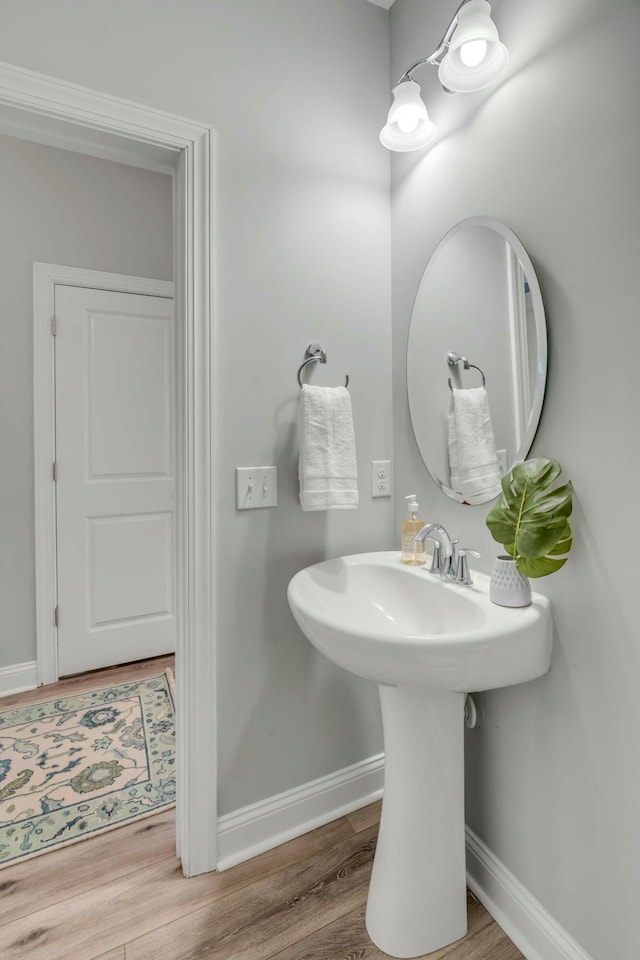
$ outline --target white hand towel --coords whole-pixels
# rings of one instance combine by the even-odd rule
[[[345,387],[329,388],[303,384],[301,392],[300,441],[299,474],[301,507],[305,511],[336,509],[355,509],[358,504],[357,474],[354,431],[350,395]]]
[[[482,499],[497,496],[501,488],[501,476],[496,453],[496,449],[487,393],[484,387],[468,389],[453,389],[451,406],[448,417],[448,438],[451,488],[470,503],[478,502]]]

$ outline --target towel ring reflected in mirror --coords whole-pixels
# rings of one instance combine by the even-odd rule
[[[470,363],[468,359],[454,352],[449,352],[447,356],[447,362],[449,366],[454,366],[461,361],[465,370],[472,368],[477,370],[480,374],[482,378],[482,387],[486,388],[486,379],[482,370],[475,364]],[[453,392],[452,378],[448,378],[449,389]]]
[[[297,371],[297,381],[301,390],[303,385],[301,375],[304,368],[311,363],[317,363],[326,364],[327,361],[326,352],[319,343],[313,342],[307,346],[305,353],[305,359]],[[349,384],[349,376],[346,374],[344,387],[347,388]]]
[[[492,425],[500,467],[505,473],[518,461],[526,459],[535,436],[542,411],[547,375],[547,333],[544,306],[536,272],[525,247],[509,227],[492,217],[475,216],[455,224],[434,246],[419,285],[411,317],[407,347],[407,392],[410,417],[418,450],[433,481],[449,498],[462,503],[487,503],[494,497],[482,495],[472,501],[451,487],[449,417],[452,392],[445,387],[444,360],[451,367],[449,385],[452,389],[457,381],[456,368],[467,384],[464,371],[474,366],[474,383],[478,373],[483,377],[489,397]],[[465,356],[451,351],[452,345],[465,351]]]

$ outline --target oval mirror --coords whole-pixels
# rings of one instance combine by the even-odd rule
[[[423,461],[436,484],[451,498],[463,503],[486,503],[500,493],[500,477],[518,461],[527,458],[541,415],[547,373],[547,339],[544,309],[537,277],[523,244],[506,225],[490,217],[473,217],[457,223],[442,239],[429,260],[419,287],[410,323],[407,358],[408,403],[413,430]]]

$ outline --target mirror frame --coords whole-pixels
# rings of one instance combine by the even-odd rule
[[[537,363],[543,367],[544,373],[537,383],[526,428],[512,463],[507,465],[507,471],[526,458],[534,441],[541,417],[548,375],[548,343],[546,317],[540,286],[535,269],[525,247],[516,234],[503,222],[492,217],[482,215],[469,217],[457,222],[441,237],[433,251],[421,276],[412,309],[407,340],[406,385],[408,410],[415,442],[427,471],[437,487],[451,499],[460,503],[470,503],[452,489],[432,471],[427,461],[427,454],[419,440],[415,422],[416,414],[412,410],[409,379],[408,361],[411,350],[411,327],[414,322],[416,307],[431,267],[438,252],[454,233],[469,227],[482,227],[490,229],[499,234],[509,245],[522,266],[532,299],[537,341]],[[474,501],[478,504],[489,503],[497,497]]]

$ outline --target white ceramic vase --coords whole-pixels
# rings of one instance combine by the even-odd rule
[[[522,607],[530,604],[532,600],[531,588],[528,578],[522,575],[517,569],[515,559],[509,556],[503,555],[496,558],[490,583],[490,600],[499,605],[510,607]]]

